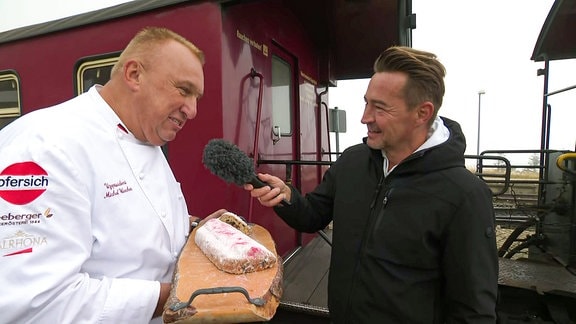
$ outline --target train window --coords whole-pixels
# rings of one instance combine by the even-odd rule
[[[19,80],[16,74],[12,72],[6,73],[0,72],[0,130],[21,115],[21,106],[20,97]]]
[[[92,57],[87,57],[82,59],[76,63],[75,74],[76,87],[75,90],[77,95],[88,91],[93,85],[98,84],[103,85],[109,81],[112,69],[114,65],[118,60],[120,52],[109,54]],[[168,149],[167,145],[163,145],[162,150],[165,156],[168,157]]]
[[[291,105],[292,107],[292,73],[291,66],[283,59],[274,55],[272,57],[272,95],[273,117],[273,125],[275,129],[279,129],[281,136],[290,136],[292,132]]]
[[[110,78],[110,74],[113,66],[118,60],[118,56],[104,58],[86,59],[80,64],[78,66],[76,70],[76,82],[77,80],[76,91],[77,94],[83,93],[89,90],[93,85],[97,84],[104,85]]]

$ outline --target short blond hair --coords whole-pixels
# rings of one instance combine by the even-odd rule
[[[111,73],[113,74],[123,66],[125,62],[129,57],[138,56],[146,57],[150,53],[154,53],[153,48],[168,41],[173,40],[187,47],[200,61],[203,65],[205,62],[205,57],[203,52],[194,44],[182,36],[166,28],[160,27],[146,27],[138,32],[132,39],[120,55],[118,61],[113,67]]]

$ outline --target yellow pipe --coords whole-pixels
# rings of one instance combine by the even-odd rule
[[[567,168],[567,160],[576,160],[576,152],[572,152],[570,153],[565,153],[559,156],[556,161],[557,166],[563,171],[566,172],[574,174],[576,172],[573,170],[571,170]]]

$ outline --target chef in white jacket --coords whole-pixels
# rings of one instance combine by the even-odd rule
[[[198,99],[204,91],[203,53],[191,43],[171,31],[161,28],[146,28],[135,37],[123,52],[106,85],[93,87],[86,93],[54,107],[38,110],[21,117],[0,131],[0,306],[0,323],[137,323],[162,322],[159,316],[168,296],[176,259],[190,231],[188,211],[182,192],[159,146],[174,139],[187,120],[195,117]]]

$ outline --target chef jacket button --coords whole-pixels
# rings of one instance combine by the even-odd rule
[[[166,217],[166,212],[162,211],[164,212],[161,212],[161,217],[164,218]]]
[[[178,255],[178,252],[173,252],[173,258],[176,259],[177,259]]]
[[[140,173],[139,176],[140,180],[144,179],[145,175],[144,173]]]

